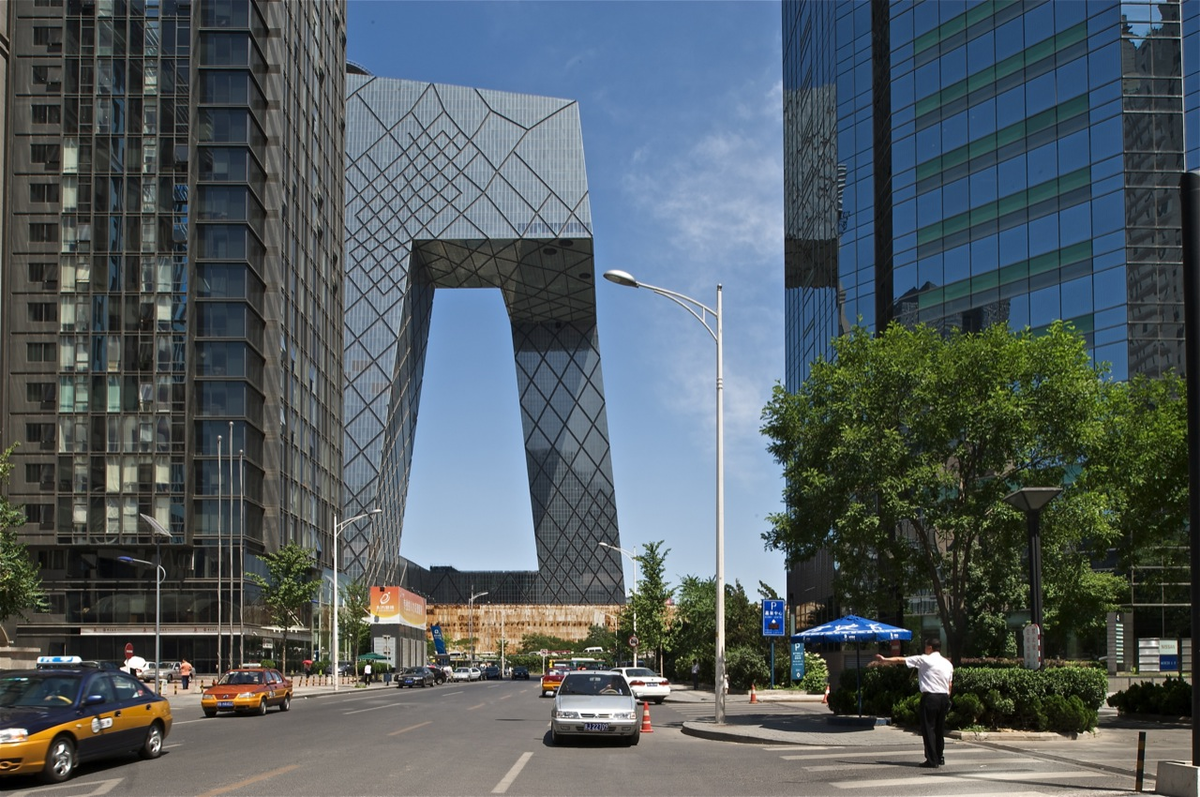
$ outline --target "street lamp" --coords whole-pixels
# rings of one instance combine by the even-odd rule
[[[157,569],[156,587],[155,592],[156,598],[155,621],[155,694],[160,693],[161,637],[161,627],[160,623],[161,611],[161,584],[165,577],[165,568],[160,564],[137,558],[125,556],[119,556],[118,561],[129,563],[143,564]]]
[[[360,514],[339,522],[335,513],[332,537],[333,549],[333,574],[334,584],[332,630],[332,662],[334,681],[334,690],[338,691],[340,678],[339,667],[339,610],[340,601],[338,553],[340,534],[345,527],[359,520],[381,513],[381,509],[377,508],[365,513]]]
[[[638,647],[639,641],[637,633],[637,620],[636,593],[638,580],[637,571],[638,563],[635,545],[632,552],[617,546],[612,545],[600,541],[599,546],[616,551],[628,557],[633,564],[634,572],[634,580],[632,592],[634,596],[633,607],[633,630],[634,644],[632,645],[633,651],[633,666],[638,668]]]
[[[1031,622],[1035,626],[1038,645],[1038,669],[1042,662],[1041,643],[1043,636],[1043,623],[1041,573],[1040,517],[1041,510],[1054,498],[1062,492],[1060,487],[1023,487],[1005,496],[1003,501],[1024,512],[1027,518],[1031,603]]]
[[[473,604],[475,599],[490,594],[486,591],[472,594],[469,599],[469,633],[468,635],[471,640],[471,660],[468,666],[474,666],[476,654],[476,645],[473,633]]]
[[[723,340],[722,315],[722,286],[718,283],[716,290],[716,311],[696,300],[676,292],[639,282],[629,273],[619,270],[609,270],[604,273],[605,278],[621,286],[646,289],[676,303],[700,322],[716,342],[716,601],[715,700],[714,723],[723,725],[725,716],[724,674],[725,670],[724,561],[724,440],[723,417]],[[712,325],[707,319],[712,316]]]

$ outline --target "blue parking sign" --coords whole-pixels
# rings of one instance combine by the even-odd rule
[[[771,637],[777,636],[781,637],[785,635],[785,602],[780,600],[763,599],[762,604],[762,634]]]

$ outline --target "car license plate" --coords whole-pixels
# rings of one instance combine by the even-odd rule
[[[232,701],[218,701],[217,706],[219,708],[233,708],[234,705]]]
[[[584,723],[584,731],[591,731],[604,732],[608,731],[608,723]]]

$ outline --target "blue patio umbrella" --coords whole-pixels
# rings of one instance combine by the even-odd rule
[[[862,641],[875,641],[908,640],[913,637],[910,630],[853,615],[848,615],[843,617],[795,634],[791,636],[791,642],[855,642],[856,654],[856,681],[858,700],[858,714],[862,716],[861,671],[858,654],[859,650],[858,643]]]

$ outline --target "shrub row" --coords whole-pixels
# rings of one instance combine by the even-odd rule
[[[1108,705],[1117,708],[1120,714],[1153,714],[1174,717],[1192,717],[1192,686],[1180,677],[1168,676],[1162,683],[1150,682],[1135,683],[1125,690],[1108,697]]]
[[[955,670],[951,711],[947,718],[947,728],[954,729],[980,727],[1079,733],[1095,729],[1099,709],[1107,696],[1107,676],[1098,669],[1083,667],[1060,667],[1036,671],[1006,667],[960,667]],[[858,713],[858,688],[862,689],[862,714],[890,717],[895,725],[918,726],[917,708],[920,700],[916,671],[905,667],[879,667],[843,671],[838,687],[830,695],[830,707],[837,715]]]

